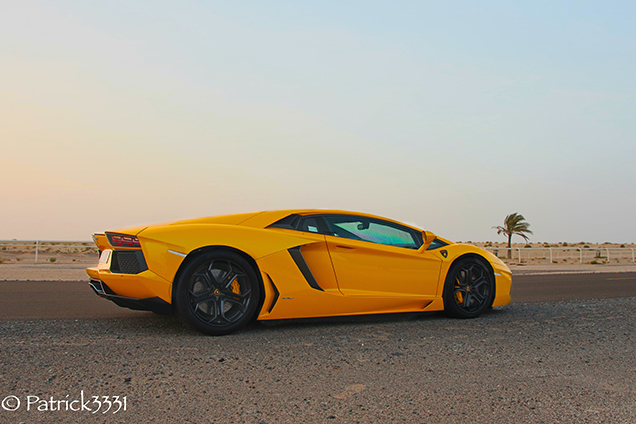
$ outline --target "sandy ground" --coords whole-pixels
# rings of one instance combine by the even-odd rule
[[[557,272],[618,272],[636,269],[631,249],[636,249],[636,245],[632,244],[607,243],[599,244],[581,242],[577,243],[532,243],[528,245],[531,249],[524,249],[525,244],[514,243],[513,248],[522,248],[522,264],[518,263],[518,252],[514,251],[512,260],[506,258],[506,251],[498,250],[500,257],[515,273],[542,272],[546,271]],[[96,265],[98,253],[93,243],[63,242],[40,246],[38,262],[35,262],[35,250],[33,246],[19,245],[4,242],[0,242],[0,281],[23,279],[41,281],[45,280],[60,281],[83,280],[87,278],[82,270],[87,267]],[[483,248],[493,249],[505,247],[505,243],[489,242],[472,242],[467,242]],[[584,261],[581,265],[578,248],[585,249]],[[553,252],[552,263],[548,251],[542,249],[545,247],[556,248]],[[610,249],[610,260],[606,257],[608,253],[605,249]],[[561,249],[570,249],[566,252]],[[611,250],[621,248],[622,250]]]
[[[96,266],[96,260],[94,264],[75,264],[67,264],[59,263],[55,264],[47,263],[6,263],[0,264],[0,281],[78,281],[83,280],[88,281],[88,276],[85,270],[87,267]]]

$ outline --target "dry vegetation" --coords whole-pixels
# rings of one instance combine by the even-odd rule
[[[41,242],[38,248],[38,263],[64,264],[75,263],[80,263],[93,264],[97,262],[98,251],[94,244],[90,242]],[[31,263],[35,262],[36,245],[31,242],[9,241],[11,242],[0,242],[0,263],[9,263],[13,264],[22,263]]]

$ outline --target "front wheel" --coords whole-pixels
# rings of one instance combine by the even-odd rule
[[[241,328],[249,322],[254,315],[258,306],[260,294],[260,288],[255,270],[244,258],[234,252],[219,250],[215,250],[201,254],[188,263],[178,279],[175,296],[175,306],[180,316],[189,324],[200,332],[210,335],[222,335],[231,333]]]
[[[469,258],[461,259],[451,267],[447,276],[444,289],[444,310],[447,315],[459,318],[473,318],[482,314],[492,303],[495,290],[494,279],[488,267],[481,259],[470,257]]]

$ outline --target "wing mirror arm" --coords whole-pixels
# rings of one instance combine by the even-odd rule
[[[419,250],[421,251],[425,251],[431,244],[435,239],[436,235],[430,232],[424,231],[422,231],[423,241],[423,245],[421,246]]]

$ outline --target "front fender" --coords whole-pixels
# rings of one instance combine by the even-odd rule
[[[491,265],[495,280],[495,298],[492,306],[501,306],[510,303],[511,279],[511,271],[506,265],[493,254],[473,245],[465,244],[451,244],[432,251],[435,256],[442,260],[442,264],[440,278],[440,282],[437,295],[441,297],[443,294],[445,280],[450,268],[455,261],[467,255],[479,256]]]

